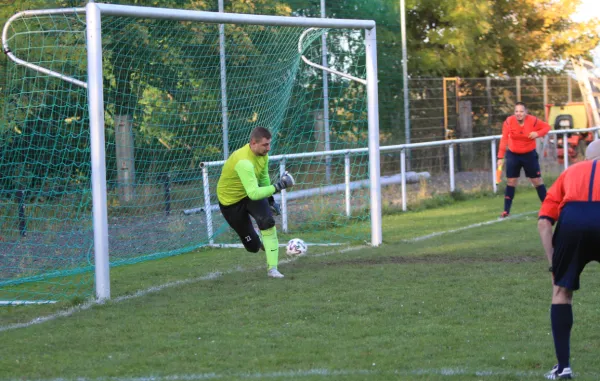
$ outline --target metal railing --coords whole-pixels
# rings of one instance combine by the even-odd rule
[[[280,195],[282,224],[283,232],[288,232],[288,222],[287,201],[291,199],[344,190],[345,210],[347,216],[351,216],[351,193],[354,188],[369,186],[369,180],[352,183],[350,175],[351,155],[368,154],[368,147],[362,148],[309,152],[293,154],[275,155],[268,158],[272,162],[279,162],[280,174],[285,172],[287,162],[293,159],[344,156],[344,182],[343,187],[334,185],[325,191],[321,188],[302,190],[302,195],[289,197],[287,191],[283,190]],[[487,141],[491,143],[491,167],[490,180],[494,192],[498,192],[495,178],[497,154],[496,141],[500,139],[501,135],[494,136],[415,143],[385,146],[380,146],[380,153],[400,152],[401,167],[400,180],[402,196],[402,210],[407,211],[407,191],[406,151],[411,149],[440,146],[448,146],[449,192],[456,191],[454,152],[455,146],[462,144]],[[218,210],[218,206],[211,204],[209,176],[208,172],[210,167],[221,167],[225,162],[224,160],[201,163],[205,206],[190,212],[205,212],[207,224],[207,232],[211,245],[215,243],[213,237],[212,210]],[[600,126],[586,129],[552,130],[547,135],[563,135],[563,142],[568,142],[568,134],[584,132],[594,132],[594,140],[597,140]],[[564,169],[568,168],[569,164],[568,154],[564,154]],[[394,180],[387,183],[394,183]],[[385,181],[380,182],[385,185]]]

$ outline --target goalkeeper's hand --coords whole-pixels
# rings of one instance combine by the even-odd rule
[[[279,181],[272,185],[275,187],[276,193],[281,191],[294,185],[295,181],[291,174],[290,174],[286,171],[281,177]]]
[[[281,210],[280,205],[276,202],[272,196],[268,198],[269,205],[273,216],[277,216],[281,215]]]

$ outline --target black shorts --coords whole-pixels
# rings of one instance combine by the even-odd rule
[[[507,150],[505,156],[506,178],[520,178],[521,168],[523,168],[527,177],[530,178],[537,178],[541,177],[541,172],[538,157],[536,150],[521,154],[517,154]]]
[[[234,229],[246,249],[251,252],[258,252],[262,244],[260,239],[252,224],[250,216],[254,218],[260,230],[266,230],[276,225],[275,221],[268,203],[268,199],[252,200],[247,197],[234,204],[226,206],[219,203],[220,210],[228,224]]]
[[[595,261],[600,261],[600,210],[600,202],[568,202],[562,209],[553,237],[554,252],[552,262],[555,285],[577,291],[580,287],[580,275],[588,262]]]

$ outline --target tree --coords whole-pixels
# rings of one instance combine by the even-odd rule
[[[407,10],[408,38],[410,57],[409,70],[412,75],[477,77],[489,75],[514,75],[531,74],[539,71],[540,67],[532,64],[548,61],[562,60],[575,56],[589,57],[589,51],[599,44],[598,22],[577,23],[570,19],[580,0],[504,0],[500,1],[474,0],[450,0],[442,2],[434,0],[408,0]]]

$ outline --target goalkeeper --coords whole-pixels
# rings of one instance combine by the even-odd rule
[[[294,178],[286,172],[281,177],[277,183],[271,185],[268,171],[269,153],[271,141],[271,134],[266,128],[257,127],[251,131],[249,143],[232,153],[225,163],[217,185],[217,193],[220,209],[226,221],[237,233],[247,251],[256,253],[262,248],[266,253],[268,276],[274,278],[281,278],[285,277],[277,270],[279,247],[274,216],[279,214],[279,205],[274,201],[273,194],[294,185]],[[250,216],[254,217],[262,236],[262,243],[252,224]]]

